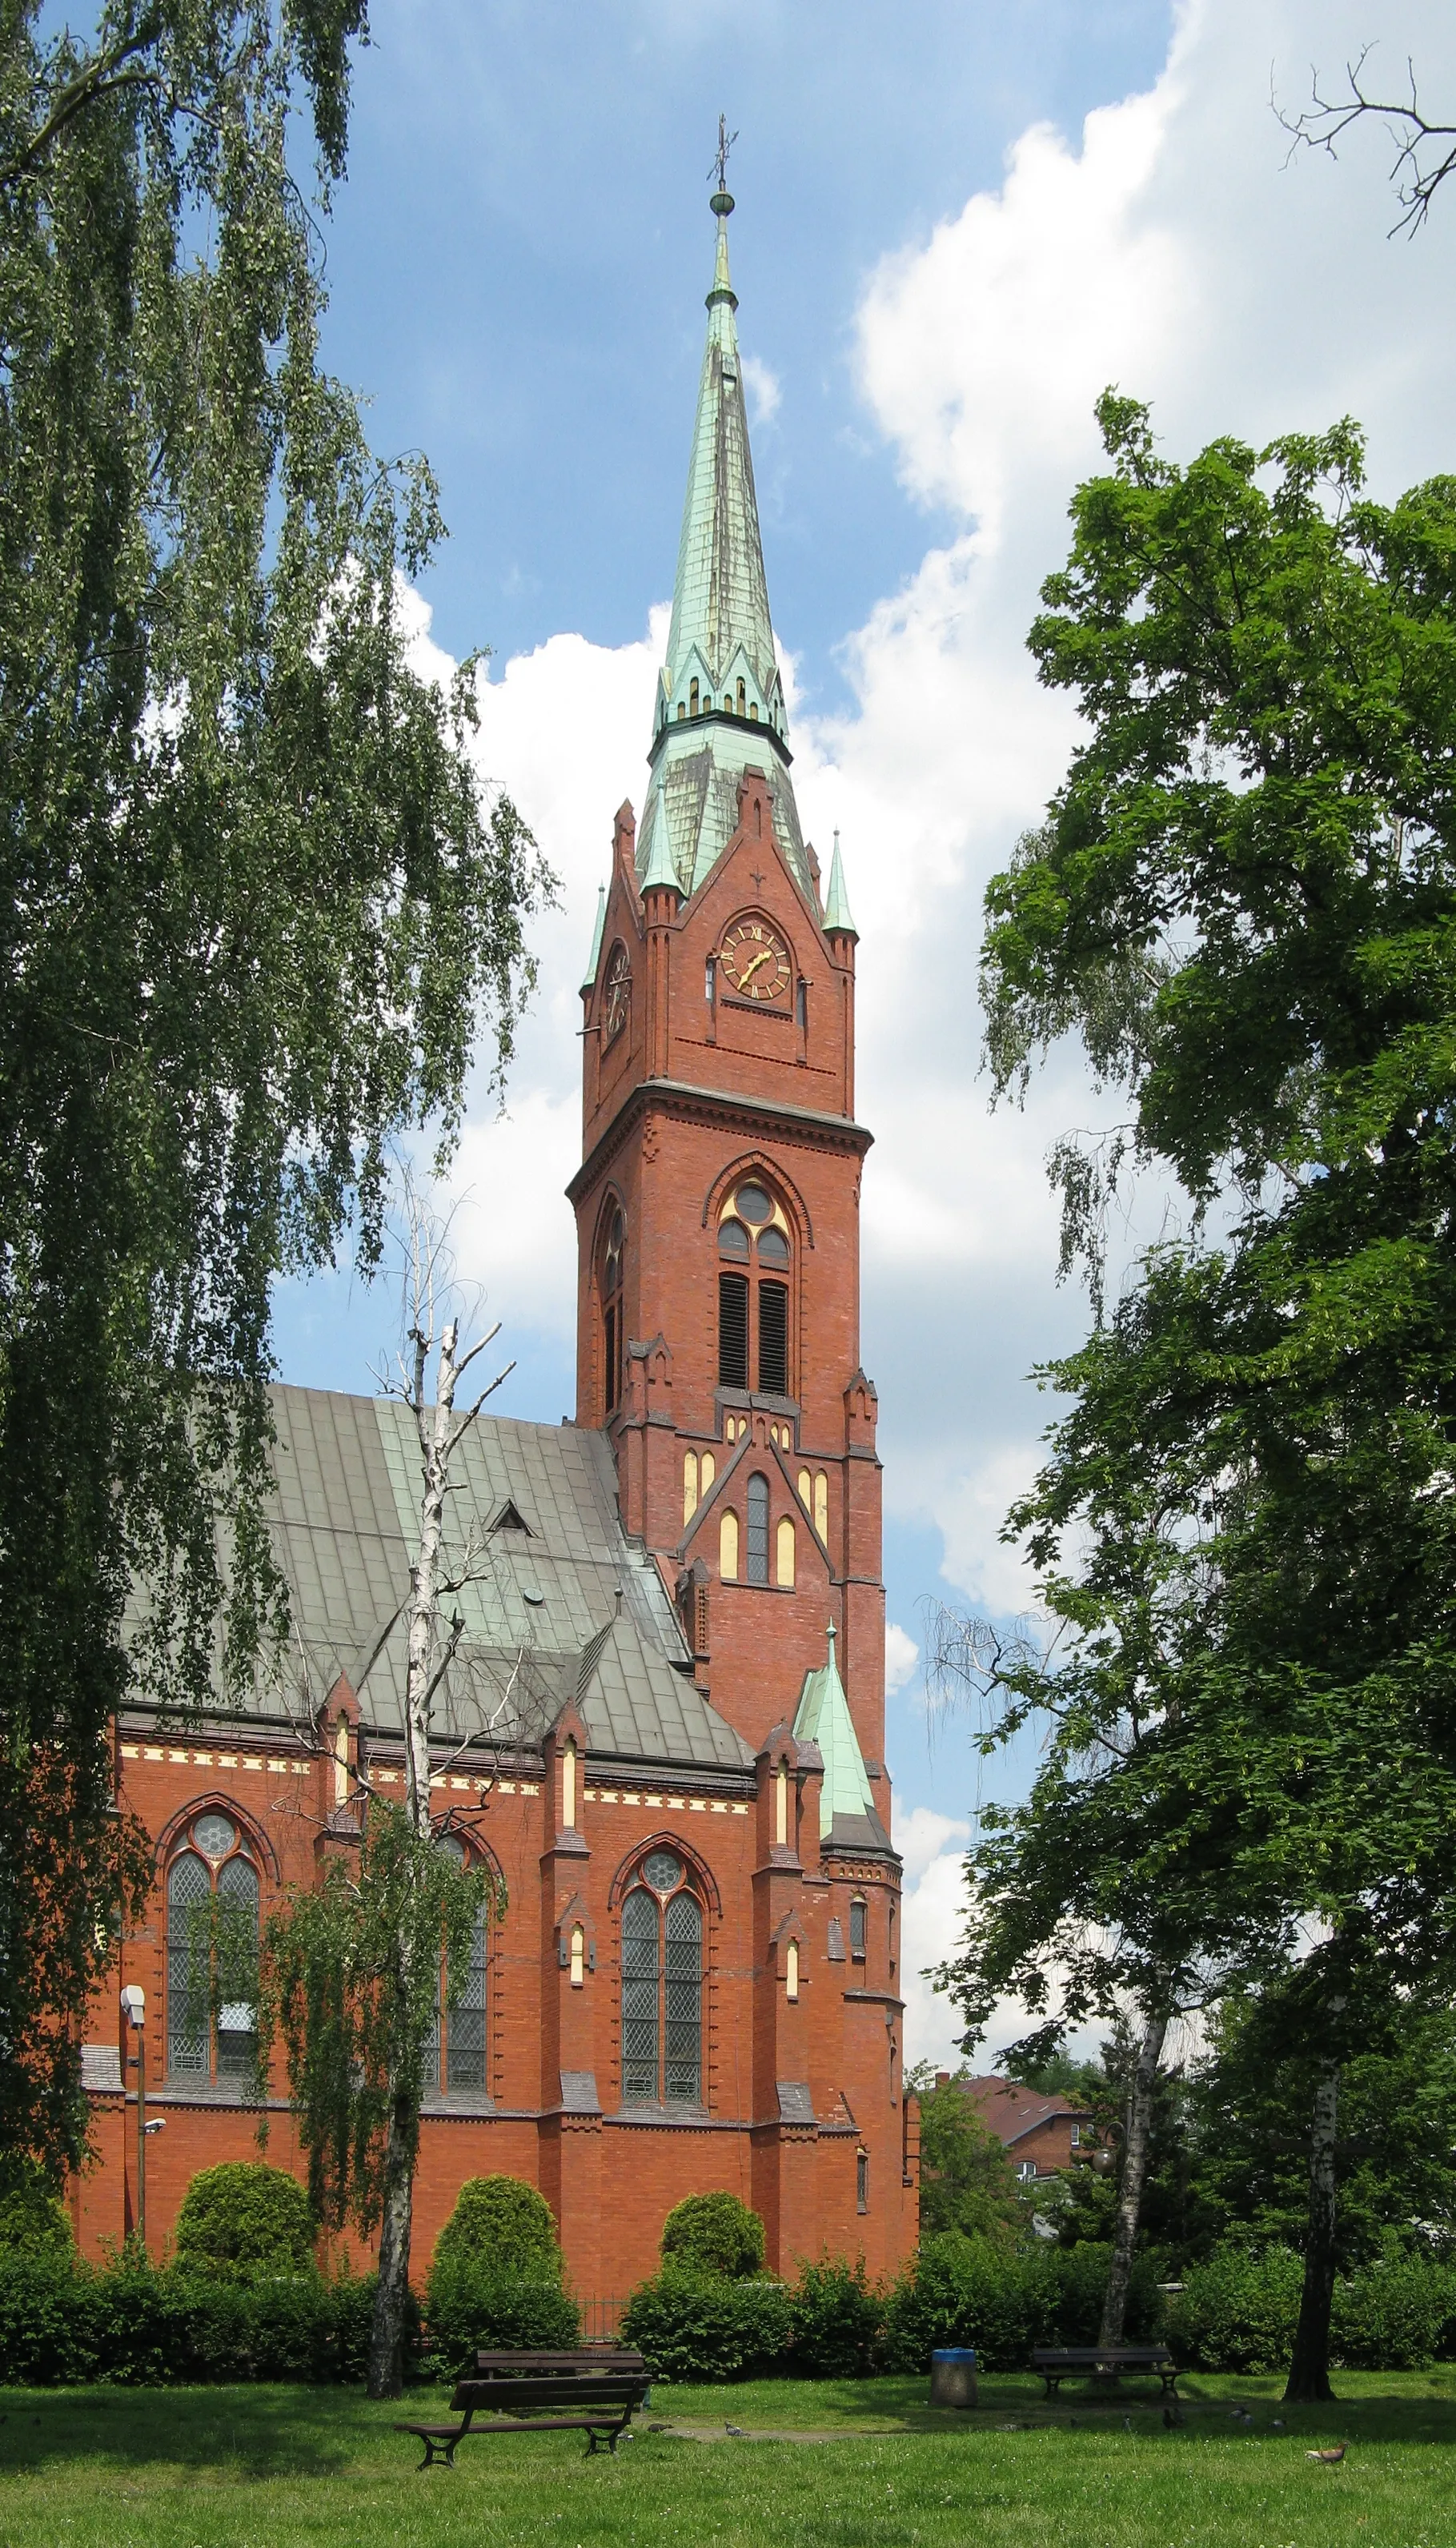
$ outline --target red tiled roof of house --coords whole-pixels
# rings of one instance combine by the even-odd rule
[[[1061,2096],[1049,2096],[1025,2085],[990,2074],[955,2083],[977,2110],[981,2120],[1008,2148],[1039,2127],[1057,2119],[1083,2120],[1091,2111],[1077,2100]]]

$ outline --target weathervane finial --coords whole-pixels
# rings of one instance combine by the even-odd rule
[[[726,124],[726,116],[720,112],[717,150],[708,176],[716,178],[716,189],[710,208],[721,215],[733,210],[733,200],[726,187],[726,173],[729,156],[738,136],[738,133],[729,134]]]

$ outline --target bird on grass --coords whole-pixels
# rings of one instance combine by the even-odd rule
[[[731,2437],[746,2437],[746,2429],[729,2422],[725,2422],[725,2432]]]
[[[1346,2446],[1340,2445],[1333,2447],[1307,2451],[1306,2458],[1317,2463],[1329,2464],[1339,2464],[1345,2456]]]
[[[1170,2430],[1183,2428],[1185,2421],[1181,2409],[1165,2405],[1162,2411],[1162,2420],[1165,2428]]]

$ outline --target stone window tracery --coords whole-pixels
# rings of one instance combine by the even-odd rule
[[[782,1398],[791,1394],[790,1275],[793,1236],[783,1208],[758,1176],[748,1176],[726,1200],[719,1216],[719,1386]]]
[[[166,2033],[168,2077],[200,2084],[248,2077],[255,2044],[254,1992],[259,1931],[260,1881],[251,1847],[238,1822],[218,1807],[200,1811],[178,1837],[167,1870]]]

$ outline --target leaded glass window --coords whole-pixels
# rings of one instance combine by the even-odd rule
[[[659,2041],[660,2007],[660,1909],[655,1897],[642,1887],[635,1887],[625,1898],[622,1921],[623,2102],[658,2102],[660,2095]]]
[[[669,1851],[652,1852],[641,1870],[648,1881],[632,1886],[623,1903],[621,1938],[622,1971],[622,2091],[624,2103],[701,2103],[702,2091],[703,1918],[700,1903],[686,1884],[683,1865]]]
[[[260,1914],[260,1880],[240,1831],[226,1813],[208,1808],[185,1833],[167,1873],[166,2021],[167,2075],[180,2081],[243,2080],[251,2070],[255,2046],[254,1994]]]
[[[767,1586],[769,1582],[770,1512],[769,1482],[763,1474],[755,1473],[747,1482],[747,1580],[750,1585]]]
[[[450,2006],[449,1979],[442,1955],[438,2004],[424,2053],[423,2084],[428,2088],[484,2093],[487,2087],[487,2001],[489,1958],[488,1914],[483,1905],[474,1924],[458,1996]],[[466,1864],[467,1851],[455,1835],[447,1833],[437,1845],[459,1864]]]

